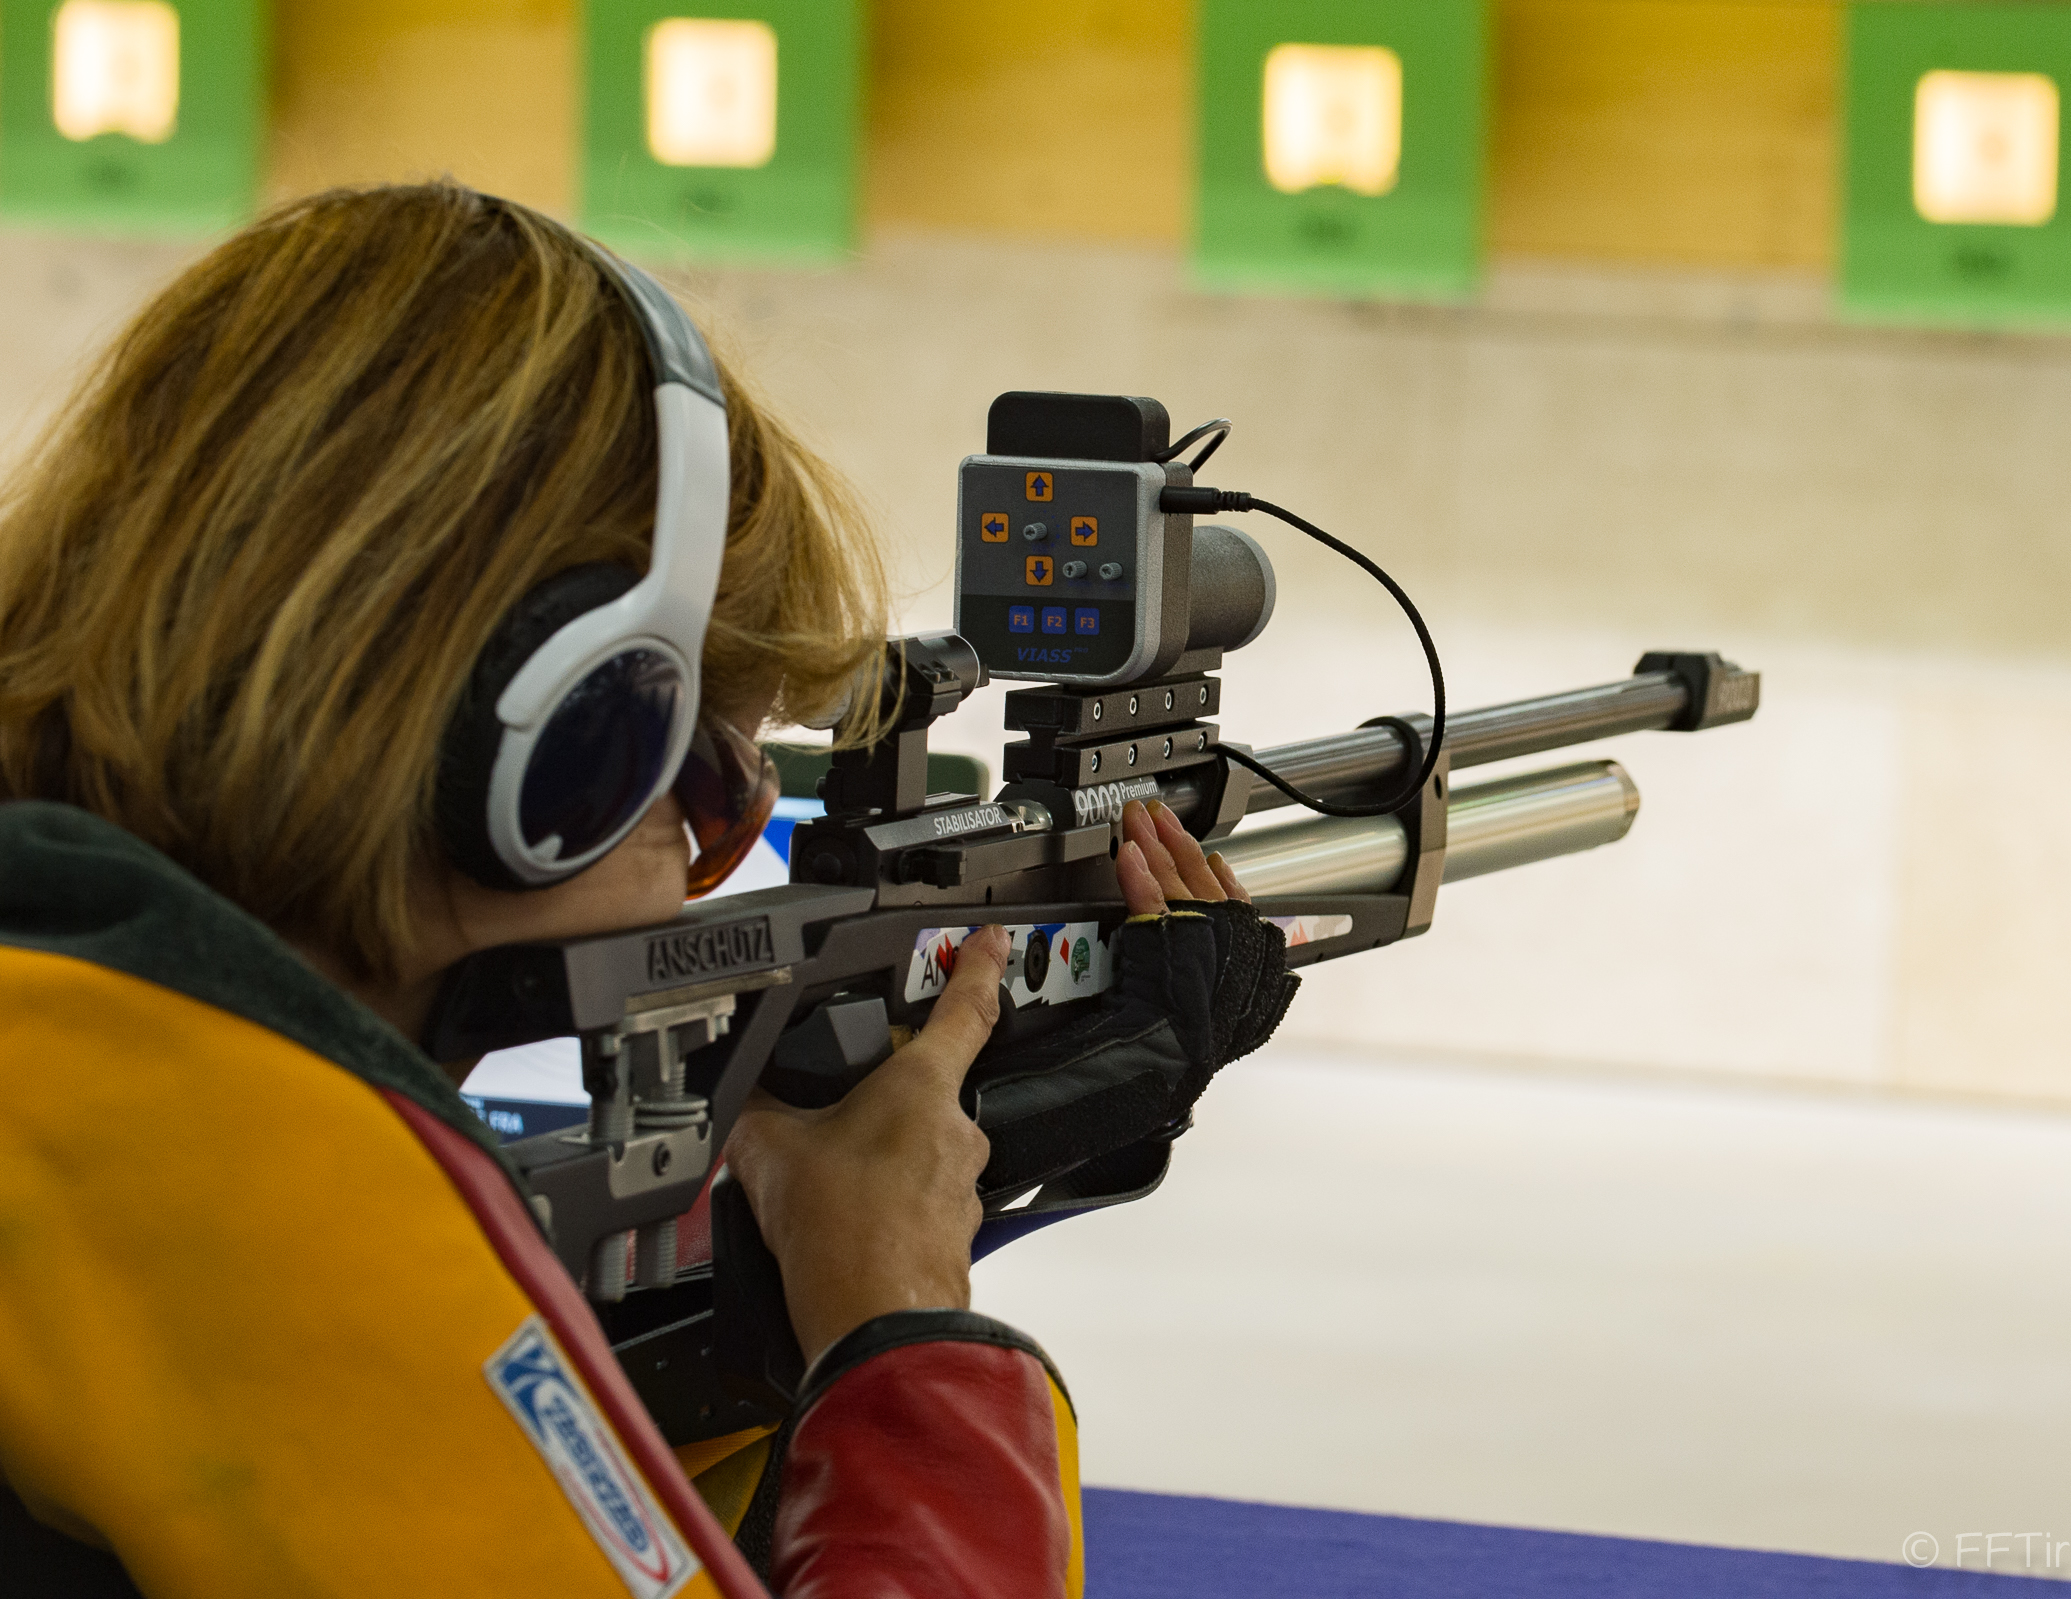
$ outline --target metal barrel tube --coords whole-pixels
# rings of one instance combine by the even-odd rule
[[[1595,760],[1454,790],[1448,806],[1448,834],[1444,881],[1451,882],[1616,842],[1628,833],[1639,806],[1639,792],[1621,764]],[[1239,833],[1218,847],[1252,895],[1387,892],[1395,886],[1407,862],[1407,838],[1400,819],[1389,816],[1369,818],[1320,818]]]
[[[1614,843],[1627,835],[1638,812],[1641,794],[1625,769],[1616,761],[1589,761],[1454,790],[1449,806],[1445,881],[1456,881]]]
[[[1670,672],[1654,672],[1591,688],[1457,713],[1448,720],[1447,743],[1455,770],[1625,733],[1669,727],[1686,711],[1689,690],[1683,680]],[[1394,730],[1379,726],[1256,751],[1256,759],[1305,792],[1332,803],[1353,803],[1373,797],[1399,778],[1407,758],[1403,742]],[[1262,781],[1252,780],[1248,814],[1295,803]],[[1420,715],[1403,718],[1428,738],[1429,718]],[[1166,802],[1185,815],[1188,807],[1170,795]]]
[[[1408,856],[1406,829],[1393,815],[1367,818],[1327,817],[1241,832],[1215,845],[1253,896],[1322,892],[1385,893],[1398,881]]]

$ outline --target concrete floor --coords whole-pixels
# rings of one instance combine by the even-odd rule
[[[1398,1063],[1280,1047],[1231,1069],[1213,1087],[1162,1191],[1146,1203],[1076,1220],[1018,1243],[977,1268],[977,1304],[1040,1337],[1067,1376],[1080,1414],[1085,1480],[1097,1484],[1897,1561],[1910,1534],[1931,1533],[1945,1564],[1981,1568],[1985,1533],[2053,1534],[2026,1544],[2036,1575],[2071,1575],[2071,1271],[2071,1120],[2057,1115],[1636,1076],[1592,1078]],[[1995,1569],[2020,1569],[2022,1541],[1994,1543]]]

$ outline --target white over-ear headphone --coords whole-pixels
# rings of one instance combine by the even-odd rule
[[[678,779],[698,726],[701,654],[724,554],[729,498],[728,428],[719,374],[702,337],[675,300],[649,275],[591,245],[601,268],[638,316],[654,368],[659,480],[650,568],[641,578],[618,567],[590,565],[559,573],[528,593],[499,626],[479,658],[442,744],[437,810],[441,839],[451,862],[486,886],[507,889],[543,888],[567,879],[607,854]]]

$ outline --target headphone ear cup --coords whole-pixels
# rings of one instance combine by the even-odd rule
[[[444,858],[472,880],[491,889],[518,891],[543,886],[522,881],[498,855],[489,830],[488,802],[491,778],[504,733],[495,706],[510,682],[548,639],[576,618],[614,601],[637,585],[640,576],[624,568],[602,562],[567,569],[530,590],[500,623],[476,661],[442,739],[435,799],[435,822]]]

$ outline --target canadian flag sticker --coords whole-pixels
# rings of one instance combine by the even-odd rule
[[[539,1315],[529,1316],[484,1366],[487,1380],[538,1449],[583,1522],[635,1599],[666,1599],[679,1591],[701,1567],[630,1462]]]

